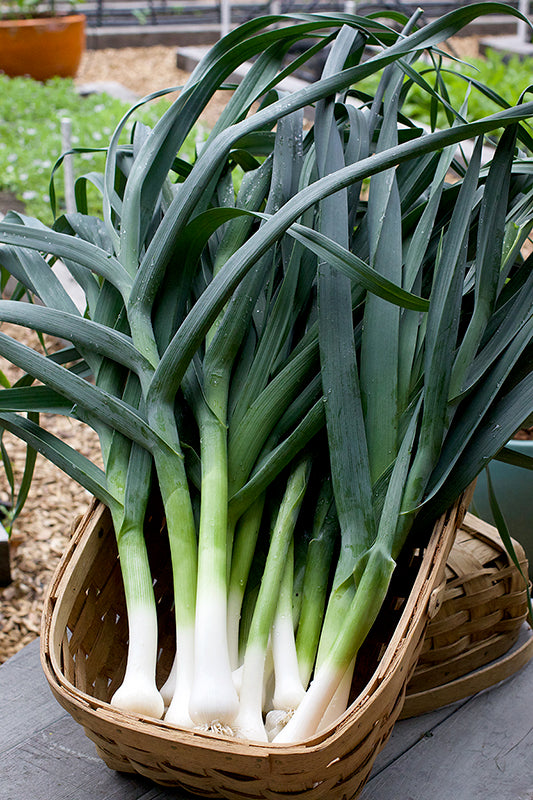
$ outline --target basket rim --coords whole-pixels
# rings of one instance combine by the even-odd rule
[[[469,533],[477,539],[493,546],[512,563],[512,560],[502,540],[497,528],[493,525],[477,516],[471,512],[467,510],[461,528]],[[523,562],[526,558],[525,550],[520,541],[513,537],[511,537],[514,550],[519,562]]]
[[[424,621],[424,614],[429,618],[432,594],[443,580],[446,561],[455,539],[455,532],[462,522],[471,496],[471,490],[467,490],[436,522],[426,547],[416,576],[395,629],[373,673],[363,688],[344,713],[330,726],[322,732],[295,744],[261,743],[221,737],[209,732],[178,728],[170,723],[141,715],[126,713],[80,690],[64,676],[56,653],[52,645],[52,634],[60,606],[59,600],[68,581],[71,566],[75,564],[86,543],[94,533],[97,521],[102,520],[108,509],[94,498],[82,519],[77,521],[70,541],[52,578],[45,597],[42,619],[40,653],[42,669],[53,693],[60,704],[72,706],[80,712],[93,714],[101,721],[139,732],[144,732],[207,749],[248,755],[260,759],[286,754],[295,755],[319,751],[331,746],[333,750],[345,733],[364,712],[369,703],[379,703],[380,696],[384,694],[397,669],[402,669],[402,657],[411,645],[412,634]],[[398,713],[404,700],[402,695]]]

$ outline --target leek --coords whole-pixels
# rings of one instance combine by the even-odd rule
[[[111,509],[124,585],[129,631],[125,678],[109,702],[126,712],[165,720],[160,724],[279,744],[296,743],[334,726],[345,711],[359,651],[383,606],[398,559],[409,536],[422,537],[492,458],[505,457],[505,442],[532,412],[533,262],[521,250],[533,226],[532,102],[509,106],[482,120],[469,120],[467,99],[459,110],[448,103],[439,45],[478,16],[489,13],[520,14],[506,4],[482,3],[466,5],[419,29],[416,13],[398,33],[382,21],[350,14],[292,14],[255,19],[232,31],[209,51],[153,130],[137,125],[130,144],[119,144],[127,115],[110,139],[103,178],[101,219],[87,216],[82,191],[79,212],[58,217],[52,228],[13,212],[0,225],[0,266],[16,282],[13,294],[0,300],[0,319],[60,338],[68,344],[51,356],[0,332],[0,353],[25,373],[16,386],[0,389],[0,423],[72,476]],[[159,674],[157,616],[153,588],[159,565],[148,563],[147,526],[154,496],[161,499],[172,561],[174,613],[177,646],[170,675]],[[96,431],[102,448],[102,469],[39,426],[40,413],[70,414]],[[225,86],[229,102],[204,144],[187,163],[181,148],[210,97]],[[430,109],[445,107],[450,127],[426,133],[404,113],[413,84],[426,95]],[[328,53],[322,75],[309,86],[286,93],[281,82],[322,50]],[[80,313],[51,268],[60,257],[87,300]],[[414,67],[423,50],[430,52],[437,90]],[[229,92],[228,78],[244,62],[252,62],[245,81]],[[360,80],[382,74],[373,98],[360,89]],[[459,159],[460,145],[469,138],[477,141],[466,166]],[[481,165],[481,152],[489,134],[495,149],[490,163]],[[304,108],[314,106],[313,123],[304,122]]]

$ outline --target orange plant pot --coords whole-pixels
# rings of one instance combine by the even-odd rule
[[[85,47],[85,15],[81,14],[63,16],[18,20],[0,20],[0,71],[11,77],[25,75],[40,81],[46,80],[55,76],[62,77],[75,77]]]

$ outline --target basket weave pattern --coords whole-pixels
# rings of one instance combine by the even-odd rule
[[[429,624],[416,669],[408,688],[409,695],[441,686],[492,661],[507,652],[515,643],[528,612],[525,582],[506,550],[495,528],[471,514],[467,514],[448,558],[446,568],[446,581],[439,611]],[[528,566],[523,547],[517,542],[513,543],[523,575],[528,575]]]
[[[57,700],[83,728],[108,766],[119,771],[139,773],[163,785],[179,787],[207,796],[221,796],[235,800],[255,798],[322,800],[347,800],[358,795],[401,710],[408,680],[416,663],[432,608],[432,595],[443,580],[446,561],[467,506],[464,498],[439,520],[422,555],[415,551],[398,567],[388,600],[360,655],[351,706],[334,727],[298,745],[267,745],[218,738],[208,733],[181,730],[161,721],[120,712],[107,702],[124,675],[127,639],[124,599],[110,517],[104,506],[95,503],[74,530],[70,545],[50,586],[43,617],[41,658],[46,677]],[[160,616],[160,656],[158,664],[158,682],[163,683],[170,669],[174,650],[170,580],[167,555],[165,537],[153,520],[148,539],[156,575],[155,590]]]

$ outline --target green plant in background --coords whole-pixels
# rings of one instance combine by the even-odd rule
[[[533,59],[508,55],[489,49],[483,58],[472,58],[463,63],[458,63],[445,59],[441,66],[447,71],[443,75],[447,93],[451,104],[455,109],[460,107],[469,87],[468,111],[471,118],[477,118],[494,112],[505,103],[513,105],[519,102],[521,92],[528,86],[533,67]],[[420,118],[422,111],[416,107],[422,99],[422,92],[414,90],[412,103],[407,110],[414,118]],[[437,118],[437,125],[444,124],[445,113],[441,111]]]
[[[460,109],[468,93],[468,118],[475,119],[493,113],[506,104],[513,105],[518,102],[522,91],[529,85],[533,68],[533,59],[506,54],[488,48],[483,57],[474,57],[461,61],[448,54],[434,55],[433,59],[425,58],[413,65],[413,69],[438,91],[440,79],[445,87],[446,98],[454,109]],[[403,106],[403,111],[410,119],[428,123],[428,106],[430,99],[426,91],[414,84]],[[359,84],[358,89],[374,95],[380,79],[380,75],[374,75]],[[449,116],[441,104],[434,103],[438,111],[431,124],[442,127],[447,125]]]
[[[137,20],[140,25],[145,25],[148,23],[150,11],[149,9],[133,9],[132,12],[133,15]]]
[[[122,142],[125,117],[109,140],[104,174],[90,178],[102,190],[102,217],[87,214],[83,180],[78,181],[78,212],[59,217],[52,227],[13,212],[0,224],[1,266],[39,303],[0,300],[0,319],[65,339],[65,349],[47,358],[0,331],[0,354],[27,372],[26,384],[0,391],[0,423],[51,459],[109,507],[116,533],[129,621],[128,660],[124,682],[110,701],[123,710],[164,718],[169,724],[278,743],[299,741],[332,724],[345,708],[358,650],[376,619],[407,537],[424,544],[436,518],[453,503],[531,413],[533,390],[533,270],[521,251],[533,225],[533,141],[524,123],[533,116],[533,103],[524,102],[467,124],[450,106],[451,123],[431,134],[404,115],[415,60],[483,13],[517,13],[505,5],[484,3],[465,6],[418,30],[416,14],[399,34],[379,20],[348,15],[300,14],[251,20],[215,44],[195,70],[178,98],[152,128],[137,124],[130,143]],[[157,617],[144,536],[145,515],[153,492],[163,501],[173,567],[177,648],[173,669],[163,688],[156,684]],[[25,416],[42,412],[75,416],[99,433],[104,467],[100,469]],[[183,147],[206,104],[240,64],[253,62],[207,139],[192,155]],[[322,76],[313,84],[287,95],[279,83],[300,64],[331,44]],[[81,313],[49,267],[60,257],[86,297]],[[354,86],[376,72],[382,77],[369,103],[353,103]],[[484,137],[503,130],[490,165],[481,165]],[[467,166],[457,156],[466,139],[476,141]],[[304,40],[308,45],[287,66],[286,55]],[[442,101],[430,84],[421,82],[431,104]],[[304,125],[303,109],[314,105],[314,123]],[[375,52],[365,61],[367,43]]]
[[[0,190],[9,190],[24,203],[28,215],[36,216],[51,224],[53,218],[50,207],[49,184],[51,170],[62,152],[60,119],[67,116],[72,122],[72,146],[81,150],[74,158],[74,171],[78,175],[91,171],[102,171],[107,142],[118,122],[129,108],[129,104],[105,94],[92,94],[84,98],[80,97],[72,80],[55,78],[43,84],[26,77],[14,78],[0,75]],[[135,118],[152,126],[168,106],[168,101],[162,99],[140,108]],[[56,181],[59,206],[63,204],[62,176],[58,175]],[[133,123],[131,120],[124,134],[125,139],[129,136]],[[100,148],[102,153],[93,152],[88,148]],[[94,204],[91,208],[93,214],[98,208]],[[93,202],[99,202],[95,192]],[[192,142],[189,146],[192,153],[194,146]]]
[[[54,0],[3,0],[0,4],[0,19],[28,19],[38,17],[50,17],[71,12],[80,0],[68,0],[59,4]]]

